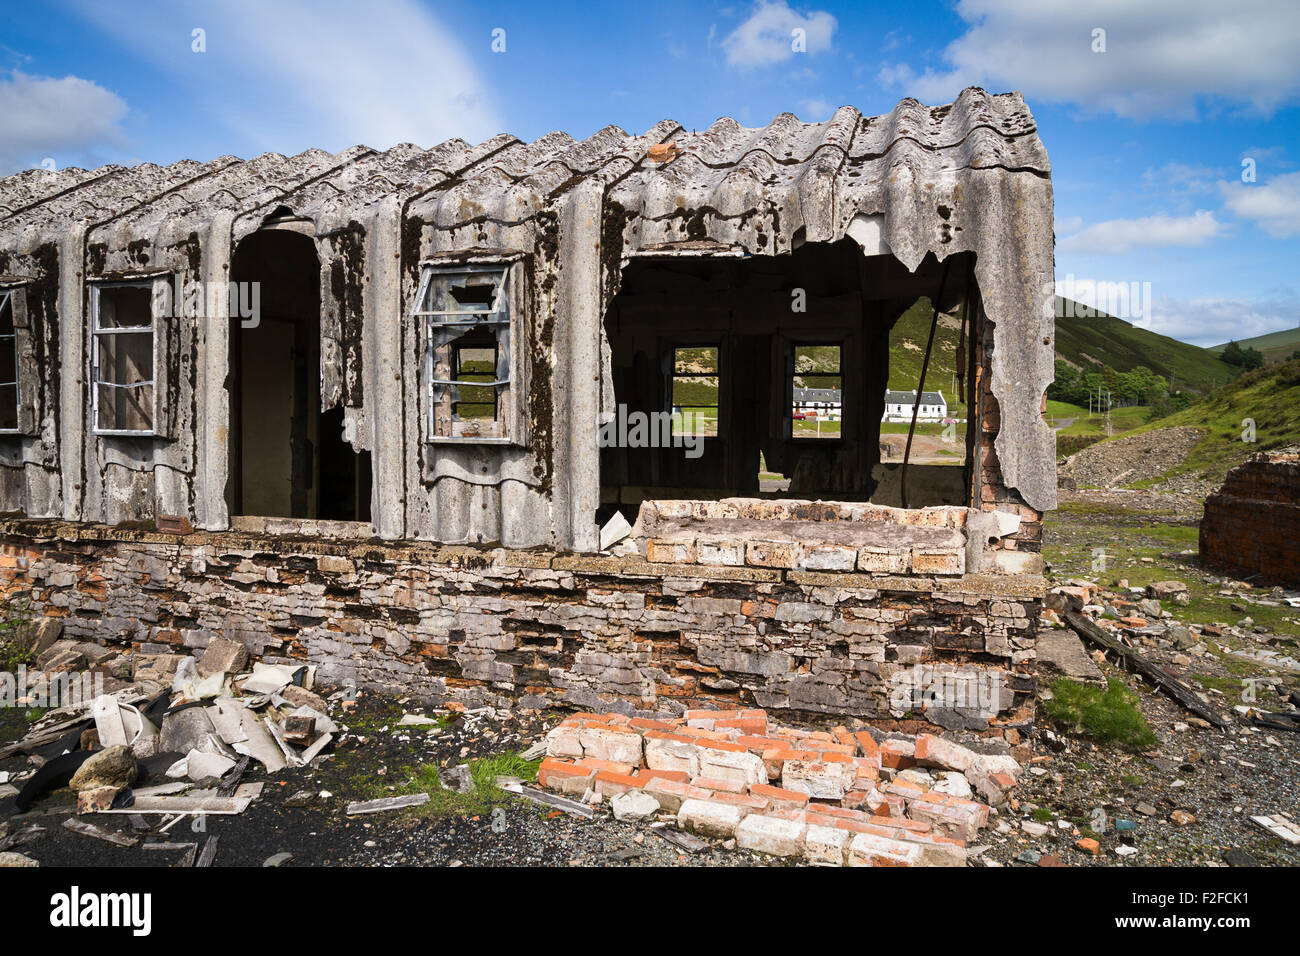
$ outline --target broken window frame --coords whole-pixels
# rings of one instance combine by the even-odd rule
[[[847,346],[847,339],[790,339],[787,346],[787,373],[785,377],[787,437],[791,441],[834,442],[843,440],[846,415],[844,359]],[[811,372],[802,374],[837,378],[839,382],[840,404],[839,433],[826,435],[810,434],[799,434],[794,427],[794,402],[795,378],[801,374],[797,372],[797,357],[800,349],[811,347],[835,347],[838,353],[837,372]]]
[[[169,274],[152,274],[142,277],[90,281],[91,323],[90,360],[91,434],[103,437],[168,437],[168,392],[165,372],[168,348],[164,319],[160,312],[167,301]],[[103,337],[119,335],[148,335],[152,366],[150,379],[132,383],[118,383],[101,379],[100,347]],[[137,389],[152,387],[152,400],[149,429],[101,428],[100,386],[111,388]],[[101,323],[103,293],[122,288],[143,288],[150,291],[150,321],[147,326],[107,327]]]
[[[426,407],[423,417],[424,439],[429,444],[525,445],[527,441],[525,414],[526,389],[521,361],[524,336],[522,255],[475,258],[473,262],[428,260],[422,262],[419,286],[411,315],[423,340],[421,397]],[[496,288],[491,303],[485,308],[428,309],[436,281],[461,279],[464,283],[476,277],[495,279]],[[491,335],[496,358],[494,379],[481,382],[456,377],[454,364],[461,348],[488,348],[486,342],[457,346],[458,341],[476,333]],[[487,404],[458,398],[458,387],[493,388],[494,398],[493,428],[485,434],[469,428],[456,435],[457,422],[475,423],[486,419],[456,419],[453,410],[457,404]]]
[[[18,289],[10,288],[0,288],[0,317],[7,314],[9,318],[8,326],[9,332],[4,332],[0,327],[0,342],[11,341],[13,351],[13,360],[12,380],[0,381],[0,389],[12,389],[14,394],[14,410],[12,427],[0,425],[0,436],[15,436],[23,434],[23,413],[24,407],[22,381],[23,377],[19,341],[18,304],[16,300]],[[8,370],[0,368],[0,379],[8,375]]]
[[[675,383],[678,378],[714,378],[716,385],[715,403],[711,404],[686,406],[692,408],[714,408],[716,412],[714,427],[716,433],[700,437],[715,438],[722,437],[723,360],[724,350],[722,341],[715,339],[703,340],[673,340],[666,344],[666,410],[669,415],[673,436],[688,434],[682,428],[685,423],[685,411],[679,419],[674,412],[679,407],[675,402]],[[677,372],[677,352],[684,349],[699,349],[710,348],[715,351],[715,371],[703,373],[691,372]]]

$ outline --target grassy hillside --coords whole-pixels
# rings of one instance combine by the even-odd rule
[[[1058,317],[1056,321],[1056,356],[1082,368],[1103,364],[1123,373],[1143,364],[1173,383],[1174,387],[1204,393],[1233,379],[1241,370],[1221,361],[1208,350],[1139,328],[1119,318],[1103,314],[1092,317]],[[1059,304],[1069,300],[1058,299],[1058,314],[1062,311]]]
[[[1289,359],[1292,354],[1300,349],[1300,328],[1293,328],[1237,341],[1242,348],[1254,348],[1263,355],[1266,363],[1275,363]],[[1210,347],[1209,351],[1220,354],[1228,343]]]
[[[890,360],[888,388],[898,390],[909,391],[916,389],[933,316],[933,307],[928,299],[922,298],[912,305],[898,320],[890,334]],[[952,417],[965,418],[966,406],[958,402],[953,383],[957,346],[960,339],[959,317],[940,315],[924,388],[928,391],[942,390]]]
[[[1177,426],[1193,426],[1203,430],[1204,435],[1185,462],[1175,473],[1201,473],[1219,480],[1229,469],[1255,453],[1300,441],[1300,359],[1278,364],[1270,365],[1250,373],[1189,407],[1145,426],[1140,431]],[[1243,441],[1246,418],[1254,422],[1254,443]]]

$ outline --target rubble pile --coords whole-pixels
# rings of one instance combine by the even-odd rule
[[[43,716],[23,739],[0,750],[0,757],[26,753],[31,770],[7,776],[0,811],[23,812],[44,793],[65,785],[77,794],[77,815],[108,814],[161,815],[161,826],[185,816],[242,812],[260,793],[261,785],[241,782],[253,761],[270,773],[308,765],[332,743],[340,730],[328,715],[329,704],[312,690],[315,668],[302,664],[249,663],[249,653],[241,643],[215,635],[200,656],[114,653],[112,661],[99,645],[67,640],[46,641],[27,687],[29,699],[64,694],[69,698]],[[79,700],[71,691],[87,687],[109,691]],[[79,830],[109,840],[114,834],[80,823]],[[100,661],[95,672],[70,673],[90,660]]]
[[[1067,613],[1082,614],[1125,646],[1162,659],[1177,668],[1188,668],[1196,661],[1218,653],[1263,664],[1282,672],[1251,677],[1257,690],[1268,687],[1284,697],[1290,682],[1285,673],[1300,673],[1300,655],[1295,650],[1295,638],[1273,634],[1250,618],[1249,605],[1300,607],[1300,593],[1279,587],[1254,588],[1247,582],[1224,579],[1219,596],[1233,599],[1232,608],[1243,615],[1236,623],[1182,624],[1168,608],[1189,606],[1192,597],[1186,584],[1176,580],[1156,582],[1143,587],[1130,587],[1125,580],[1117,581],[1113,590],[1084,579],[1074,579],[1049,591],[1039,624],[1049,627],[1064,627]],[[1233,708],[1240,716],[1250,716],[1254,708],[1239,704]],[[1283,699],[1273,705],[1300,713]],[[1095,659],[1104,656],[1100,650],[1092,651]]]
[[[616,818],[633,821],[650,819],[754,851],[833,866],[958,866],[966,864],[968,845],[989,822],[990,808],[1004,803],[1022,768],[1009,754],[983,753],[935,735],[883,734],[871,728],[855,732],[839,726],[829,733],[772,724],[762,709],[694,710],[675,720],[651,720],[615,714],[580,713],[567,718],[548,733],[537,781],[544,787],[589,804],[609,803]]]

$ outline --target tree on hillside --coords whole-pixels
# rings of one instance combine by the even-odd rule
[[[1263,366],[1264,360],[1262,353],[1252,347],[1244,348],[1234,340],[1228,343],[1220,357],[1223,362],[1248,370],[1252,370]]]

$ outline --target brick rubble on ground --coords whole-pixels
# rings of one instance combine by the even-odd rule
[[[990,806],[1002,804],[1019,777],[1020,766],[1012,757],[983,754],[932,734],[886,736],[869,730],[851,733],[843,726],[828,732],[776,725],[760,708],[725,711],[693,710],[678,719],[645,719],[616,714],[579,713],[565,719],[546,736],[547,754],[538,771],[539,784],[564,795],[591,803],[612,802],[619,818],[648,819],[648,801],[637,800],[637,813],[628,816],[626,793],[652,798],[658,805],[658,817],[703,837],[734,841],[738,847],[780,857],[800,858],[817,865],[922,866],[965,866],[968,845],[989,822]],[[987,803],[967,798],[974,789]]]

